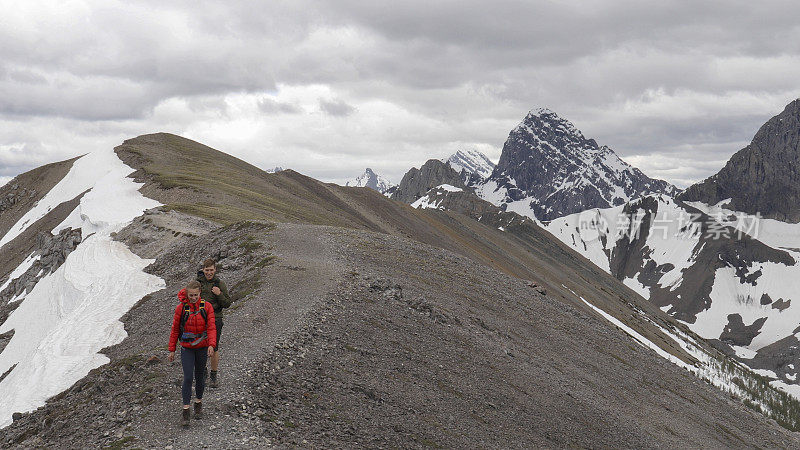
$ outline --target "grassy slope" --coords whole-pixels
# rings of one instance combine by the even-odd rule
[[[503,232],[463,215],[445,211],[412,209],[409,205],[389,199],[367,188],[349,188],[320,182],[290,170],[271,174],[229,155],[193,141],[169,134],[160,133],[127,140],[115,150],[125,163],[137,169],[136,179],[146,182],[143,193],[164,203],[167,207],[227,224],[243,220],[260,220],[328,225],[371,230],[409,238],[462,254],[476,261],[516,277],[531,280],[547,289],[550,296],[583,309],[587,307],[568,290],[574,291],[625,322],[685,361],[693,359],[657,329],[634,314],[631,305],[662,321],[671,321],[644,299],[533,224],[521,224]]]

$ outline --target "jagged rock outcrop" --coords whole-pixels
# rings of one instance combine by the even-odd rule
[[[749,145],[733,155],[725,166],[716,174],[700,183],[693,185],[680,194],[678,198],[685,201],[699,201],[712,205],[730,198],[727,208],[752,214],[760,213],[764,217],[795,223],[800,222],[800,98],[785,106],[783,111],[766,122],[758,131]]]
[[[572,123],[546,108],[530,112],[510,134],[504,145],[501,157],[488,182],[496,182],[495,195],[501,204],[517,201],[528,202],[533,213],[539,220],[548,220],[593,208],[603,208],[620,205],[629,200],[652,193],[661,193],[673,196],[678,192],[677,188],[662,180],[651,179],[637,169],[624,162],[608,146],[599,146],[594,139],[587,139]],[[492,193],[484,192],[484,198],[491,197]]]
[[[10,299],[29,293],[39,280],[55,271],[65,261],[67,256],[73,251],[82,240],[80,229],[66,228],[57,235],[46,233],[40,233],[37,237],[36,249],[33,254],[38,257],[23,274],[11,280],[8,284],[0,293],[0,307],[4,306]],[[0,312],[0,323],[4,320]]]
[[[448,184],[456,187],[465,189],[467,188],[462,179],[460,173],[455,171],[450,165],[439,160],[431,159],[426,162],[420,169],[414,168],[410,169],[404,176],[396,191],[391,196],[392,199],[402,201],[408,203],[412,203],[427,193],[430,189],[443,184]]]
[[[32,189],[28,189],[21,187],[16,182],[10,186],[11,192],[7,193],[4,197],[0,198],[0,213],[1,213],[15,205],[20,201],[24,199],[33,199],[36,195],[36,191]]]

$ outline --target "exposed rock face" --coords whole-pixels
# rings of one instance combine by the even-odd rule
[[[450,165],[439,160],[431,159],[426,162],[420,169],[414,168],[410,169],[404,176],[396,191],[392,194],[391,198],[408,203],[412,203],[427,193],[430,189],[443,184],[447,184],[461,188],[467,188],[462,179],[460,173],[456,172]]]
[[[732,268],[739,283],[754,286],[760,281],[761,272],[756,268],[768,262],[792,267],[796,262],[787,251],[770,247],[746,234],[739,238],[715,239],[709,232],[712,221],[708,216],[700,215],[696,219],[700,237],[694,245],[693,261],[681,270],[681,283],[674,285],[662,285],[661,278],[676,267],[668,262],[658,264],[661,259],[650,245],[649,234],[661,232],[658,228],[666,215],[659,215],[659,207],[666,208],[668,204],[658,201],[653,197],[648,197],[625,205],[622,213],[630,217],[641,216],[641,230],[635,237],[619,236],[609,255],[610,273],[620,280],[631,278],[648,287],[650,301],[660,307],[671,305],[669,314],[678,319],[692,324],[696,322],[698,314],[712,306],[711,293],[718,269]],[[760,303],[760,298],[742,298],[743,303]],[[734,333],[741,328],[732,322],[729,326]],[[735,236],[735,230],[728,229],[729,236]],[[679,246],[681,238],[675,238],[674,245]],[[758,334],[759,325],[750,339]],[[683,261],[674,261],[679,265]]]
[[[500,202],[529,201],[531,210],[538,219],[548,220],[593,208],[603,208],[620,205],[631,199],[651,193],[661,193],[674,196],[679,190],[665,181],[652,179],[623,161],[608,146],[599,146],[595,140],[586,138],[573,124],[547,109],[532,110],[510,134],[503,148],[502,155],[489,180],[497,183],[497,190],[505,190],[505,198]]]
[[[800,98],[787,105],[783,112],[773,117],[760,128],[749,145],[732,156],[726,165],[716,174],[700,183],[694,185],[684,191],[678,198],[685,201],[699,201],[709,204],[715,204],[723,200],[731,198],[727,208],[754,214],[759,213],[765,217],[795,223],[800,222]]]
[[[81,230],[68,228],[54,236],[48,233],[42,233],[37,236],[37,242],[34,254],[39,256],[24,273],[10,281],[7,287],[0,292],[0,304],[4,303],[15,296],[19,296],[30,291],[41,278],[55,271],[64,262],[66,258],[77,246],[81,241]]]
[[[8,316],[21,304],[19,300],[29,293],[40,279],[50,274],[60,267],[68,256],[77,246],[81,241],[81,230],[68,228],[54,236],[49,233],[41,233],[37,236],[34,256],[39,256],[31,264],[25,272],[10,280],[0,280],[5,287],[0,292],[0,324],[4,323]],[[0,352],[11,338],[11,334],[0,335]]]
[[[24,199],[33,199],[36,195],[36,191],[31,189],[30,190],[20,186],[15,183],[10,186],[11,192],[7,193],[4,197],[0,198],[0,213],[10,208],[15,205],[20,201]]]
[[[752,341],[760,332],[760,330],[767,318],[757,319],[754,323],[748,326],[744,325],[741,315],[737,313],[728,315],[728,323],[720,336],[721,341],[732,345],[745,346],[750,345]]]

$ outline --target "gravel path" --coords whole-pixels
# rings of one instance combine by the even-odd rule
[[[605,321],[544,294],[523,280],[510,277],[452,252],[384,234],[317,226],[241,224],[184,239],[165,229],[145,227],[146,219],[119,236],[138,250],[152,249],[159,259],[146,270],[163,275],[169,287],[142,300],[123,318],[129,338],[106,351],[113,360],[37,411],[18,418],[0,441],[6,447],[113,448],[364,448],[488,448],[797,448],[798,437],[644,348]],[[204,420],[193,420],[189,430],[179,427],[181,364],[166,362],[165,342],[176,293],[198,261],[210,254],[222,257],[222,276],[240,299],[226,312],[219,389],[206,391]]]
[[[171,447],[176,449],[204,447],[229,448],[260,446],[265,444],[235,410],[237,404],[251,400],[247,385],[240,382],[251,373],[256,361],[263,359],[285,337],[302,325],[304,316],[333,289],[341,276],[343,266],[337,262],[329,237],[323,228],[282,223],[264,242],[271,246],[277,259],[264,273],[265,282],[256,296],[231,311],[226,311],[220,358],[220,387],[216,389],[207,388],[204,397],[205,419],[192,421],[189,429],[180,429],[178,422],[180,411],[180,387],[174,386],[174,400],[154,405],[154,409],[132,425],[137,446],[159,448]],[[180,377],[180,363],[176,359],[171,368],[177,381]]]

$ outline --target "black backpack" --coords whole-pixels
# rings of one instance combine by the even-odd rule
[[[209,281],[205,279],[202,269],[197,272],[197,280],[202,283],[205,282]],[[210,280],[212,283],[212,287],[216,287],[220,288],[220,280],[216,277],[211,280]],[[215,306],[215,311],[218,309],[224,309],[220,306],[222,305],[216,305],[220,307],[218,308]],[[213,307],[216,303],[212,302]]]
[[[207,312],[205,308],[205,300],[200,299],[198,311],[192,312],[189,303],[185,303],[181,318],[179,331],[180,331],[180,342],[186,342],[193,346],[198,344],[207,338],[207,331],[200,334],[184,332],[184,327],[190,316],[199,313],[207,324]]]

